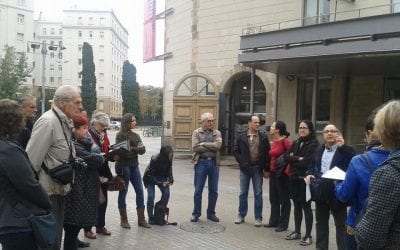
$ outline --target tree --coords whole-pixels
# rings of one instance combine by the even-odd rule
[[[92,48],[90,44],[84,41],[82,49],[82,68],[81,75],[82,73],[81,92],[82,102],[83,106],[87,113],[90,118],[94,110],[96,110],[97,97],[96,90],[96,82],[95,69],[95,65],[93,61],[93,53]]]
[[[140,111],[139,98],[139,86],[136,80],[136,67],[127,60],[124,62],[122,76],[121,87],[123,114],[128,113],[134,113],[137,119],[140,119],[141,115]]]
[[[158,122],[162,120],[162,90],[161,88],[157,88],[153,86],[141,86],[140,89],[139,93],[140,107],[142,117],[142,121],[151,122],[151,123],[156,122]]]
[[[0,99],[7,98],[11,99],[15,99],[17,91],[19,87],[22,82],[26,82],[26,78],[32,70],[28,68],[26,53],[16,53],[14,48],[6,45],[4,51],[5,51],[5,55],[3,59],[0,59]]]

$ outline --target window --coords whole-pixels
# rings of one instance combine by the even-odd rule
[[[53,28],[50,29],[50,34],[54,35],[55,33],[55,29]]]
[[[59,34],[60,36],[63,32],[62,33],[62,28],[59,28]]]
[[[320,78],[316,84],[315,79],[301,79],[299,86],[299,113],[298,120],[313,120],[312,114],[314,109],[316,115],[315,122],[316,130],[322,130],[324,126],[328,124],[330,120],[330,111],[331,83],[331,78]],[[313,106],[313,95],[314,85],[316,88],[316,94],[317,96],[315,106]]]
[[[99,81],[103,81],[104,79],[104,73],[99,73]]]
[[[103,101],[99,101],[99,110],[104,110],[104,102]]]
[[[58,65],[58,71],[62,71],[62,65],[60,65],[62,64]]]
[[[384,85],[384,100],[382,101],[386,102],[390,100],[400,99],[400,78],[385,78]]]
[[[100,39],[104,39],[104,33],[102,30],[99,34]]]
[[[93,25],[93,17],[89,17],[89,25]]]
[[[62,84],[62,77],[58,77],[57,84],[60,85]]]
[[[89,38],[93,38],[93,31],[89,31]]]
[[[19,6],[25,6],[26,4],[26,0],[18,0],[17,3]]]
[[[46,28],[42,28],[42,35],[47,35],[47,29]]]
[[[80,51],[81,53],[82,49],[82,45],[78,45],[78,51]]]
[[[17,17],[17,23],[20,24],[24,24],[24,15],[20,14],[18,14]]]
[[[330,16],[330,1],[328,0],[304,0],[304,26],[309,25],[321,23],[329,22]]]
[[[99,61],[99,65],[100,67],[104,67],[104,59],[100,59]]]
[[[82,59],[80,57],[78,60],[78,65],[81,65],[82,63]]]
[[[54,59],[54,52],[50,52],[50,58],[53,59]]]
[[[82,37],[82,31],[78,31],[78,37]]]
[[[100,52],[104,52],[104,45],[100,45],[99,48]]]
[[[82,22],[83,18],[82,17],[78,17],[78,25],[82,25]]]
[[[105,23],[105,18],[101,17],[100,18],[100,25],[104,25]]]
[[[23,42],[24,40],[24,34],[22,33],[17,33],[17,42]]]
[[[233,99],[235,100],[234,107],[235,113],[239,116],[243,116],[240,114],[246,114],[245,117],[251,113],[258,113],[263,114],[266,110],[266,92],[265,87],[263,83],[259,77],[255,76],[254,83],[253,92],[251,92],[251,74],[247,74],[237,79],[233,83],[233,90],[232,94],[234,95]],[[251,102],[251,97],[253,98],[253,102]]]
[[[52,63],[50,66],[50,71],[54,71],[54,65]]]
[[[50,77],[50,83],[54,84],[54,77]]]
[[[400,12],[400,0],[392,0],[392,11],[393,13]]]
[[[81,79],[82,77],[82,73],[80,72],[78,72],[78,78]]]

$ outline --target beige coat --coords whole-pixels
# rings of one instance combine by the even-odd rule
[[[70,185],[61,185],[53,181],[45,172],[41,167],[43,161],[47,167],[51,169],[57,166],[61,165],[62,161],[68,161],[70,152],[63,131],[67,134],[68,141],[71,145],[73,152],[73,156],[75,156],[75,149],[71,139],[72,137],[72,131],[73,125],[72,120],[68,119],[66,116],[58,107],[54,106],[53,108],[59,115],[63,124],[61,128],[60,122],[52,110],[45,112],[35,123],[32,132],[31,138],[28,143],[26,151],[33,166],[39,177],[39,181],[45,189],[49,195],[65,195],[70,191],[71,187]]]
[[[213,130],[213,142],[206,142],[205,136],[205,132],[203,128],[199,128],[195,130],[194,131],[192,135],[192,151],[193,149],[192,161],[197,163],[199,157],[201,153],[210,151],[216,153],[216,161],[218,167],[220,164],[220,155],[219,151],[222,145],[222,137],[220,131],[216,129]]]

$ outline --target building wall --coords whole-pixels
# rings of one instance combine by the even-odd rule
[[[93,54],[93,58],[96,68],[96,77],[97,81],[96,86],[97,96],[98,100],[97,111],[106,112],[112,118],[122,118],[122,103],[121,86],[123,62],[127,60],[128,44],[128,32],[119,21],[112,11],[99,11],[72,9],[70,10],[64,10],[63,25],[64,34],[63,41],[66,47],[70,47],[71,51],[68,54],[68,59],[74,63],[65,68],[64,75],[64,83],[79,86],[81,85],[81,79],[78,74],[82,69],[80,62],[82,58],[82,46],[84,42],[88,42],[92,46]],[[99,101],[104,101],[101,105]]]

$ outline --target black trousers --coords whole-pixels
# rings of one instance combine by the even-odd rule
[[[76,250],[78,249],[77,244],[77,240],[78,234],[81,228],[81,227],[75,225],[65,224],[64,227],[65,234],[64,239],[64,250]]]
[[[270,225],[275,225],[282,228],[288,228],[288,226],[290,215],[291,205],[289,193],[290,193],[289,184],[289,180],[287,176],[282,176],[278,178],[276,177],[275,173],[272,173],[269,180],[269,197],[271,208],[271,212],[269,222]]]
[[[322,202],[316,202],[316,234],[317,238],[316,243],[316,248],[321,249],[328,249],[329,243],[329,222],[330,214],[332,214],[334,219],[336,231],[336,242],[338,250],[345,250],[345,224],[347,212],[345,206],[336,207],[333,209],[328,203]]]

